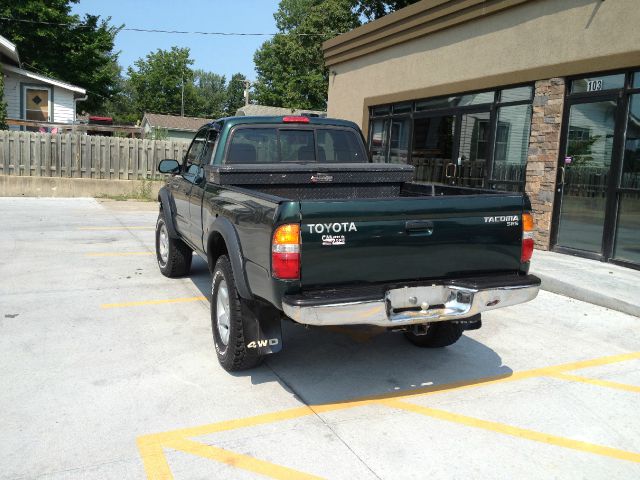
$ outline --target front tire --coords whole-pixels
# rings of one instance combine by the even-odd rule
[[[169,235],[165,217],[163,212],[161,211],[158,218],[156,226],[156,255],[159,268],[162,274],[170,278],[180,277],[189,273],[191,266],[193,256],[193,252],[181,239],[171,238]]]
[[[253,368],[261,363],[264,356],[251,351],[247,346],[246,329],[247,322],[258,322],[253,313],[247,306],[243,306],[244,299],[239,298],[230,262],[226,255],[222,255],[218,259],[214,268],[212,280],[211,317],[214,344],[219,363],[228,372]]]
[[[458,341],[464,330],[461,324],[448,321],[436,322],[429,324],[427,332],[423,335],[417,335],[411,332],[405,332],[405,337],[412,343],[417,346],[425,348],[440,348],[452,345]]]

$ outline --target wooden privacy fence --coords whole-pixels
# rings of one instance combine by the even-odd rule
[[[182,160],[190,143],[179,141],[149,140],[113,137],[92,136],[79,134],[56,134],[10,131],[0,131],[0,175],[81,178],[120,180],[154,179],[162,177],[157,171],[157,165],[162,159],[169,158]]]

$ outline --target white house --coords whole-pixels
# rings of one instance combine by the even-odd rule
[[[0,35],[0,64],[4,78],[4,100],[7,104],[7,119],[26,120],[64,124],[72,124],[76,119],[76,103],[87,99],[86,90],[80,87],[69,84],[22,68],[16,45]],[[14,125],[11,129],[18,129]]]

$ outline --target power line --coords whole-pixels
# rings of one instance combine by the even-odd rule
[[[219,36],[274,36],[279,33],[233,32],[215,32],[193,31],[154,29],[150,29],[130,27],[117,28],[118,31],[127,31],[143,33],[183,34]],[[0,20],[12,21],[25,23],[47,25],[69,27],[71,24],[25,19],[19,19],[8,17],[0,17]],[[311,33],[300,33],[290,32],[286,34],[304,37],[323,37],[331,35],[335,36],[341,34],[341,32]],[[72,26],[90,28],[90,25],[76,24]]]

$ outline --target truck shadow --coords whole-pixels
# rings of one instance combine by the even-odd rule
[[[249,371],[232,374],[241,377],[250,377],[253,384],[260,384],[274,381],[274,375],[284,390],[289,391],[307,404],[314,405],[342,402],[365,397],[378,396],[392,397],[406,394],[413,389],[437,389],[438,385],[482,383],[500,377],[508,377],[514,372],[502,363],[502,359],[495,351],[473,338],[476,332],[468,332],[453,346],[440,349],[428,349],[417,347],[408,342],[401,333],[391,333],[376,327],[305,327],[286,320],[283,324],[283,351],[267,358],[264,366]],[[209,297],[211,277],[205,262],[195,256],[190,278],[203,295]]]

